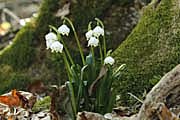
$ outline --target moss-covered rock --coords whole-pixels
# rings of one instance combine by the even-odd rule
[[[154,0],[153,2],[146,7],[143,11],[143,15],[138,24],[133,31],[123,43],[117,48],[113,54],[116,60],[117,66],[123,63],[127,64],[127,68],[122,74],[121,79],[115,83],[115,86],[118,90],[121,95],[121,98],[127,100],[124,102],[128,102],[127,99],[128,96],[127,93],[130,92],[136,95],[142,95],[144,90],[149,90],[152,86],[149,80],[156,76],[162,75],[170,70],[180,62],[180,13],[179,0],[162,0],[158,4],[158,0]]]

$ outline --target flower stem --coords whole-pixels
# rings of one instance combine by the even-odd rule
[[[82,48],[80,44],[80,42],[78,38],[77,34],[73,25],[71,21],[69,21],[71,20],[66,17],[62,18],[65,19],[67,22],[68,20],[68,22],[71,26],[72,30],[73,30],[76,41],[80,52],[81,58],[83,63],[83,67],[85,65],[85,61],[83,53]]]
[[[106,40],[105,40],[105,35],[103,36],[103,48],[104,48],[104,55],[106,57]],[[99,19],[98,18],[95,18],[95,19],[101,26],[104,29],[104,25],[103,25],[103,22]],[[105,34],[105,33],[104,33]]]
[[[63,44],[68,57],[72,65],[74,65],[74,61],[73,61],[68,49],[67,48],[64,41],[60,35],[59,36],[59,32],[58,35],[60,40]]]
[[[105,36],[103,36],[103,41],[104,51],[104,55],[106,58],[106,43]]]
[[[95,57],[94,53],[94,49],[91,45],[91,50],[93,61],[93,67],[96,68],[95,65]]]
[[[103,64],[103,57],[102,48],[101,44],[99,44],[99,48],[100,56],[101,64]]]
[[[64,52],[61,54],[63,54],[63,58],[65,63],[68,75],[69,80],[70,82],[69,83],[70,95],[72,107],[74,113],[74,117],[75,117],[77,112],[76,103],[74,92],[74,89],[72,83],[72,77],[71,79],[72,75],[72,74],[69,63],[68,62],[67,58]]]
[[[91,26],[92,22],[89,22],[88,27],[88,31],[91,30]]]

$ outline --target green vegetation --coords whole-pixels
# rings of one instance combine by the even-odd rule
[[[142,95],[144,90],[149,90],[152,86],[150,80],[155,76],[161,76],[170,70],[179,63],[180,59],[180,20],[179,22],[180,17],[179,14],[180,10],[178,4],[178,0],[162,0],[159,5],[155,5],[155,3],[148,5],[143,11],[143,15],[138,24],[133,31],[123,43],[117,48],[113,54],[116,60],[117,66],[123,63],[127,64],[126,71],[122,75],[122,79],[116,82],[114,85],[118,90],[122,100],[123,98],[125,103],[130,103],[127,99],[128,97],[127,93],[130,92],[136,95]]]
[[[50,110],[51,104],[51,97],[49,96],[47,96],[42,99],[43,100],[38,100],[34,105],[32,109],[33,112],[38,112],[44,110]]]
[[[35,55],[35,49],[31,46],[32,44],[32,42],[34,30],[30,25],[27,25],[19,32],[14,40],[13,44],[7,47],[2,51],[1,50],[0,57],[0,63],[11,65],[14,68],[20,69],[26,67],[31,63],[34,58],[33,56]]]
[[[29,23],[19,31],[13,41],[13,43],[1,51],[0,52],[0,66],[1,70],[0,75],[0,83],[1,81],[0,90],[0,94],[10,90],[13,88],[20,89],[25,88],[21,85],[26,85],[31,82],[35,80],[41,80],[45,82],[54,84],[60,81],[65,81],[67,76],[64,73],[65,69],[60,55],[56,54],[50,54],[50,52],[45,50],[45,44],[44,35],[48,32],[49,28],[48,25],[58,26],[62,23],[59,17],[55,17],[55,13],[59,10],[58,9],[63,7],[67,0],[44,0],[40,8],[38,17],[34,19],[31,23]],[[70,11],[70,15],[68,16],[73,22],[78,31],[78,35],[82,36],[88,30],[83,26],[87,26],[89,21],[96,17],[100,16],[104,17],[104,10],[111,10],[111,6],[116,3],[114,2],[112,3],[111,0],[107,0],[102,2],[102,0],[93,0],[89,2],[85,1],[78,3],[72,1]],[[68,42],[68,47],[71,48],[70,52],[74,52],[72,57],[76,57],[77,61],[81,58],[76,54],[77,50],[73,39],[69,39],[64,42]],[[116,24],[112,24],[109,28],[113,28],[115,35],[113,39],[117,41],[117,36],[118,36],[117,32],[115,28],[118,27]],[[80,40],[84,46],[86,46],[85,39],[83,36]],[[112,8],[115,13],[119,13],[118,8],[116,11],[117,6]],[[8,69],[11,68],[5,73],[4,69]],[[116,21],[117,18],[115,18],[111,20]],[[94,7],[92,8],[88,7],[89,5]],[[81,7],[77,6],[81,5]],[[108,22],[105,23],[108,24]]]

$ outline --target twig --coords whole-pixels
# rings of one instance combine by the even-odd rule
[[[131,93],[126,93],[128,94],[140,102],[143,103],[143,101]]]
[[[2,14],[6,13],[7,14],[11,17],[16,21],[19,23],[20,19],[18,16],[8,9],[7,8],[3,8],[2,12],[4,12]]]

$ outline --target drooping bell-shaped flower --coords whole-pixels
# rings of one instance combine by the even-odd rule
[[[49,49],[51,47],[52,43],[56,42],[54,41],[56,40],[46,40],[46,49]]]
[[[58,40],[58,39],[55,33],[51,32],[49,32],[49,33],[45,35],[46,42],[46,46],[48,50],[49,49],[52,43]]]
[[[88,42],[88,46],[90,46],[97,47],[99,42],[99,40],[97,38],[93,37],[91,37]]]
[[[108,64],[113,65],[115,62],[114,58],[113,58],[110,56],[106,57],[104,60],[104,64]]]
[[[49,32],[49,33],[45,35],[45,39],[48,40],[58,40],[58,39],[55,33],[51,32]]]
[[[64,24],[62,25],[58,28],[58,31],[60,34],[68,36],[70,32],[70,30],[67,26],[67,25]]]
[[[52,52],[58,52],[62,53],[63,49],[63,43],[62,45],[59,41],[55,41],[55,43],[54,41],[50,47]]]
[[[88,32],[87,31],[85,35],[87,40],[88,40],[93,36],[93,32],[94,31],[90,30]]]
[[[99,26],[96,26],[93,30],[93,34],[95,37],[99,37],[100,35],[104,36],[104,29]]]

